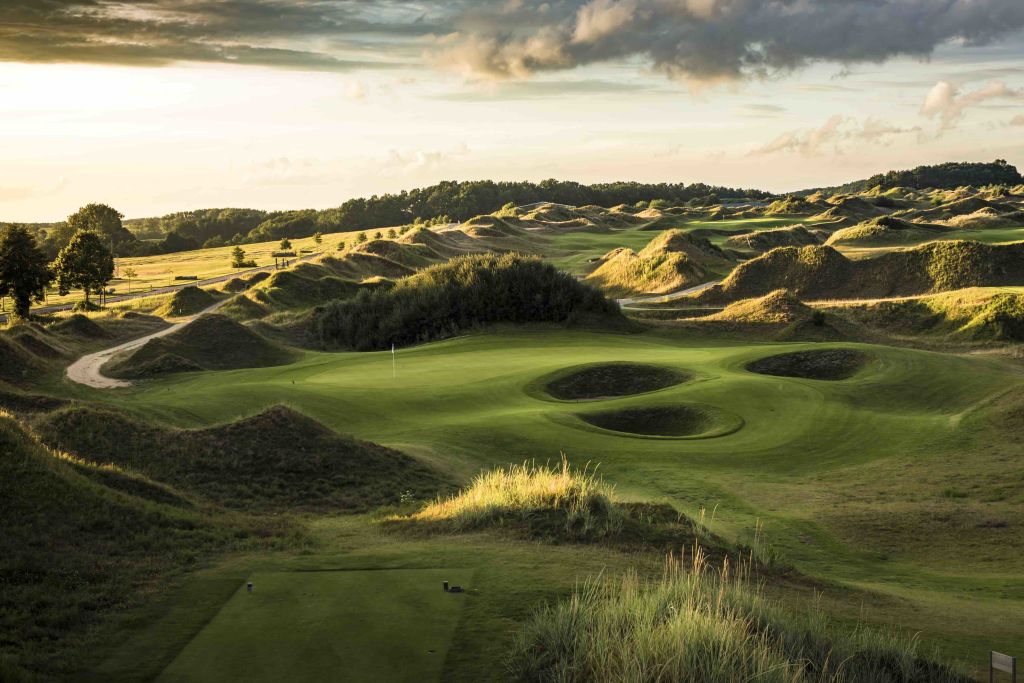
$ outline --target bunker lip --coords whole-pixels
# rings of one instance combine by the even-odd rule
[[[650,393],[682,384],[693,379],[693,374],[675,368],[654,364],[623,361],[611,361],[582,364],[561,369],[543,376],[528,385],[527,392],[538,398],[563,402],[598,401]]]
[[[859,373],[874,357],[860,350],[845,348],[833,348],[791,352],[764,357],[745,364],[744,369],[753,373],[773,376],[832,381],[838,381],[848,379]]]
[[[744,426],[744,421],[740,416],[716,407],[699,403],[681,403],[668,405],[642,406],[609,410],[576,413],[572,415],[576,426],[622,436],[652,439],[708,439],[732,434]]]

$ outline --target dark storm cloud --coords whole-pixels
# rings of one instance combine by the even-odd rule
[[[952,42],[980,46],[1008,39],[1014,54],[1021,54],[1024,0],[377,0],[143,0],[131,3],[111,0],[5,0],[0,7],[0,60],[38,62],[96,62],[155,65],[184,61],[227,62],[305,69],[344,69],[419,61],[425,50],[433,62],[452,66],[474,76],[523,77],[539,71],[555,71],[603,61],[639,60],[670,76],[695,81],[727,80],[786,72],[820,60],[839,64],[878,63],[899,55],[928,56],[938,46]]]

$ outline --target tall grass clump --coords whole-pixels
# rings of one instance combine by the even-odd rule
[[[868,628],[842,629],[836,626],[816,603],[801,611],[786,611],[751,581],[745,571],[731,572],[728,563],[713,571],[698,549],[688,572],[681,561],[671,558],[661,579],[645,580],[630,572],[618,581],[595,580],[582,584],[568,600],[540,610],[519,634],[509,660],[510,672],[519,680],[570,682],[597,681],[688,683],[755,681],[762,683],[835,683],[958,682],[970,680],[948,667],[918,656],[916,639]]]
[[[453,496],[439,499],[411,517],[412,521],[433,525],[453,531],[463,531],[519,522],[533,522],[545,517],[564,525],[564,533],[573,538],[598,538],[616,533],[622,527],[623,513],[616,508],[613,487],[605,482],[589,465],[581,469],[573,469],[564,456],[558,466],[529,462],[484,472],[476,476],[468,488]]]

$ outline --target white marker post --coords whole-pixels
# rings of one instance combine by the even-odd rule
[[[393,380],[396,379],[396,355],[395,345],[393,342],[392,346],[392,350],[393,372]]]

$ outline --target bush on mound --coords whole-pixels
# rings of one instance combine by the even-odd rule
[[[563,371],[546,383],[545,390],[552,397],[562,400],[591,400],[639,394],[658,390],[686,382],[691,378],[690,374],[671,368],[640,363],[619,362],[592,364]]]
[[[638,253],[628,249],[618,249],[606,255],[600,266],[588,276],[587,280],[607,291],[620,294],[643,293],[657,294],[669,292],[704,282],[731,266],[731,257],[706,239],[678,230],[669,230],[660,234]]]
[[[489,254],[455,258],[398,281],[392,288],[360,292],[352,299],[335,302],[315,310],[311,319],[313,335],[326,348],[345,347],[360,350],[388,349],[394,343],[403,346],[453,336],[462,331],[493,323],[572,322],[597,317],[603,320],[621,320],[617,305],[574,278],[537,259],[512,254],[500,255]]]
[[[209,314],[200,317],[169,335],[152,339],[144,345],[122,357],[114,357],[103,369],[111,377],[128,378],[145,378],[173,372],[196,370],[221,370],[284,365],[296,359],[296,353],[262,337],[243,325],[221,314]]]
[[[571,598],[540,610],[519,632],[507,665],[515,680],[578,682],[596,681],[655,680],[670,683],[712,683],[736,681],[762,681],[766,683],[966,683],[972,680],[947,666],[918,655],[917,641],[888,631],[844,627],[834,622],[817,604],[807,611],[791,612],[782,604],[766,597],[745,571],[713,570],[698,551],[691,567],[684,569],[679,561],[670,562],[661,580],[647,581],[631,571],[619,580],[592,580],[579,587]]]
[[[79,467],[42,446],[12,418],[0,413],[0,608],[0,658],[11,656],[16,667],[46,679],[72,680],[82,654],[79,650],[104,614],[133,603],[160,576],[185,567],[203,556],[227,544],[236,531],[216,527],[191,512],[163,507],[105,487],[79,472]]]
[[[871,356],[864,352],[852,349],[822,349],[781,354],[762,358],[747,364],[746,369],[755,373],[776,376],[824,380],[843,380],[854,376],[871,360]]]
[[[184,317],[197,314],[216,303],[217,299],[207,291],[193,285],[175,291],[165,303],[154,311],[155,314],[164,317]]]
[[[156,426],[115,413],[82,407],[59,411],[38,419],[37,430],[46,443],[69,452],[88,462],[109,463],[136,471],[185,492],[234,508],[365,510],[399,502],[403,490],[425,499],[448,487],[448,480],[431,468],[402,453],[375,444],[338,435],[321,424],[280,405],[252,417],[214,427],[191,430]]]

